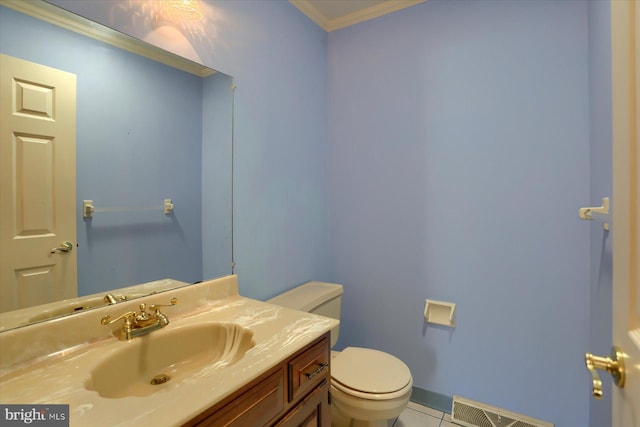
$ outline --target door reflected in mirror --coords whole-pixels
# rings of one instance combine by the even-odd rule
[[[231,233],[232,115],[233,82],[231,77],[183,59],[187,72],[39,20],[0,5],[0,53],[76,75],[76,156],[75,183],[65,182],[69,192],[74,192],[77,240],[74,250],[77,257],[77,296],[95,295],[143,283],[172,279],[181,285],[232,273]],[[11,309],[21,308],[31,300],[25,273],[35,266],[13,265],[8,273],[3,260],[3,289],[8,281],[16,280],[6,295],[11,301]],[[2,243],[14,238],[19,211],[7,208],[4,197],[14,197],[17,191],[14,187],[8,195],[3,192],[2,216],[12,220],[2,222]],[[15,147],[14,131],[2,129],[2,143]],[[83,218],[83,200],[92,200],[95,210],[89,218]],[[56,235],[58,223],[66,219],[54,217],[48,233]],[[165,214],[164,199],[171,199],[173,210]],[[14,168],[10,179],[14,182],[20,171]],[[76,17],[95,28],[98,24]],[[137,45],[145,44],[121,34]],[[179,58],[167,52],[166,56],[174,61]],[[57,172],[51,169],[49,176],[54,180]],[[56,240],[69,240],[63,236],[55,235]],[[149,46],[156,56],[160,49]],[[12,102],[2,94],[2,102]],[[47,5],[47,10],[56,10],[55,6]]]

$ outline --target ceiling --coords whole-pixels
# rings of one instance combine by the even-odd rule
[[[427,1],[425,0],[288,0],[297,8],[323,29],[328,32],[349,26],[409,7]]]

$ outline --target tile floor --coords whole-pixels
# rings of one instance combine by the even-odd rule
[[[450,414],[446,413],[411,402],[410,401],[407,407],[395,421],[392,425],[392,427],[460,427],[459,425],[451,422]]]

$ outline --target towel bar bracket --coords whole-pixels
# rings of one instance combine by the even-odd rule
[[[604,197],[602,200],[602,205],[598,207],[585,207],[579,209],[579,215],[580,219],[587,220],[592,220],[597,219],[603,221],[603,227],[605,230],[609,230],[610,214],[610,202],[608,197]]]

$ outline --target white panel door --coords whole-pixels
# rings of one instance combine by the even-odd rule
[[[76,244],[75,183],[76,93],[76,75],[5,55],[0,55],[0,203],[0,312],[12,310],[77,296],[77,265]],[[71,242],[71,251],[55,250],[64,242]]]
[[[624,388],[613,387],[612,427],[640,427],[640,142],[640,121],[639,117],[640,103],[640,2],[633,0],[612,0],[612,39],[613,111],[613,192],[614,196],[613,219],[613,342],[622,352],[626,373]]]

